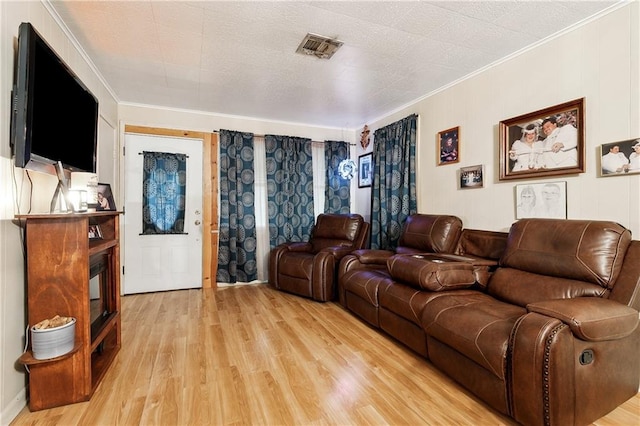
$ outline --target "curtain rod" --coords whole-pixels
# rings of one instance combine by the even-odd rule
[[[260,137],[264,138],[267,136],[263,134],[253,134],[254,137]],[[337,141],[340,142],[344,142],[348,144],[350,146],[357,146],[357,144],[355,143],[351,143],[344,141]],[[328,142],[326,141],[315,141],[311,140],[312,143],[319,143],[324,144]],[[219,134],[219,130],[213,130],[212,133],[216,133]],[[252,133],[250,132],[245,132],[248,133]],[[244,132],[239,132],[242,133]]]

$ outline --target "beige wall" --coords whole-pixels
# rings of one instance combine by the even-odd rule
[[[99,178],[115,176],[112,152],[117,142],[117,102],[47,9],[45,4],[33,1],[25,2],[4,2],[0,3],[0,124],[0,425],[8,424],[25,405],[26,374],[17,361],[23,350],[26,322],[24,264],[20,228],[13,223],[14,216],[18,211],[16,204],[20,204],[20,212],[26,213],[30,205],[32,212],[47,212],[57,181],[53,176],[32,172],[33,190],[23,170],[13,168],[9,144],[10,113],[9,102],[13,79],[14,47],[17,43],[18,28],[21,22],[30,22],[74,71],[99,100],[100,125],[98,138],[100,151],[98,165]],[[68,138],[67,133],[60,129],[52,129],[51,140]]]
[[[418,210],[423,213],[452,214],[460,216],[466,227],[505,231],[515,221],[514,188],[516,184],[567,181],[568,217],[614,220],[631,229],[636,239],[640,237],[640,175],[599,178],[599,146],[604,143],[640,137],[640,76],[639,3],[635,2],[507,60],[450,87],[428,96],[413,105],[369,125],[372,131],[413,113],[419,114],[418,170]],[[582,97],[586,98],[586,172],[579,175],[503,181],[498,181],[498,123],[503,120]],[[460,163],[436,167],[436,136],[437,132],[460,125],[461,148]],[[484,188],[459,190],[457,186],[457,172],[459,167],[485,164],[486,179]],[[367,204],[360,204],[358,208],[368,210]]]
[[[640,136],[640,67],[639,4],[635,2],[594,21],[488,69],[388,116],[368,123],[372,131],[413,113],[419,114],[418,168],[419,212],[454,214],[460,216],[468,228],[506,230],[514,220],[514,185],[523,182],[567,181],[569,218],[613,219],[632,229],[637,239],[640,234],[640,176],[598,178],[598,147],[604,143]],[[124,124],[205,131],[223,128],[260,134],[269,133],[308,137],[317,140],[334,139],[358,142],[360,130],[318,128],[291,123],[268,122],[248,118],[165,110],[132,105],[118,105],[41,2],[0,2],[0,99],[9,99],[13,68],[13,46],[20,21],[30,21],[69,64],[100,100],[100,146],[99,175],[112,183],[115,190],[119,188],[118,161],[110,162],[106,157],[117,151]],[[499,121],[581,97],[586,97],[586,173],[567,177],[501,182],[497,179],[498,139],[497,126]],[[25,375],[14,363],[21,354],[26,323],[23,262],[19,228],[12,223],[16,198],[21,198],[24,209],[29,191],[28,182],[17,169],[15,186],[9,151],[9,110],[7,102],[0,102],[0,327],[0,424],[7,424],[25,404]],[[460,163],[436,167],[436,132],[460,125],[462,146]],[[484,163],[487,175],[484,189],[457,190],[457,171],[460,167]],[[46,211],[55,185],[51,177],[35,175],[34,211]],[[357,190],[357,211],[368,216],[369,206],[368,189]],[[23,196],[17,197],[14,185]],[[364,152],[358,147],[356,156]]]

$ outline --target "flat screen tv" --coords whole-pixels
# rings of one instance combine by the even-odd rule
[[[15,159],[14,166],[55,173],[52,165],[60,161],[67,170],[75,171],[96,172],[96,159],[98,103],[95,97],[39,34],[30,23],[22,23],[19,28],[18,45],[15,70],[15,82],[12,95],[12,117],[10,142]]]

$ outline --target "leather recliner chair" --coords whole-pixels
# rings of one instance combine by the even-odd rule
[[[338,214],[319,214],[309,242],[288,242],[280,245],[271,250],[269,264],[269,282],[274,288],[323,302],[335,299],[337,282],[337,267],[341,259],[354,250],[364,248],[368,240],[369,224],[365,222],[362,216],[357,214],[342,215]]]
[[[427,336],[428,356],[432,363],[497,410],[526,425],[579,425],[591,423],[637,393],[640,374],[640,331],[638,324],[640,257],[640,242],[631,240],[630,231],[613,222],[578,220],[526,219],[513,224],[498,269],[492,274],[484,291],[469,290],[442,292],[428,300],[422,312],[422,324]]]

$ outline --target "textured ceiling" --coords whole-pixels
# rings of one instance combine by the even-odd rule
[[[362,126],[501,59],[536,43],[619,3],[615,1],[305,1],[201,1],[51,1],[52,7],[80,44],[120,102],[150,105],[313,125],[353,129]],[[307,32],[338,38],[345,43],[329,61],[294,53]]]

